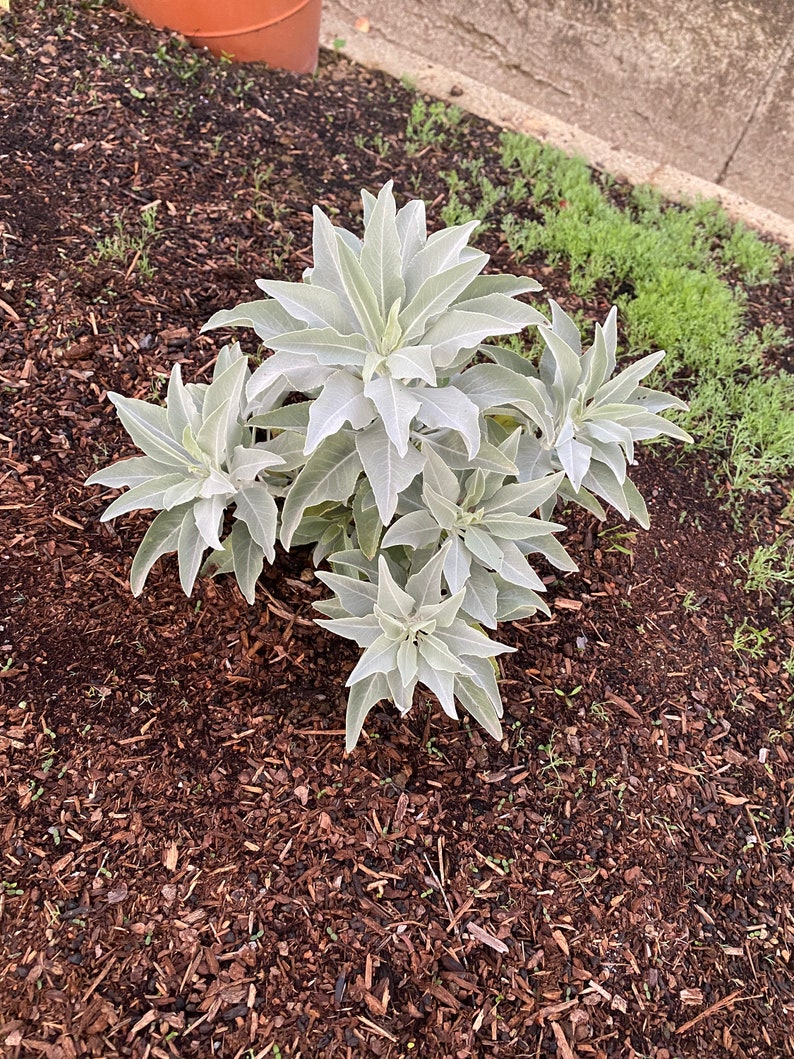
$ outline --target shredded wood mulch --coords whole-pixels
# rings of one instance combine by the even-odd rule
[[[553,619],[526,620],[501,630],[520,650],[504,663],[505,736],[501,745],[423,701],[404,722],[389,709],[375,710],[355,753],[343,755],[344,683],[355,653],[314,626],[312,604],[323,592],[305,552],[278,557],[249,608],[231,580],[201,581],[191,600],[181,596],[172,560],[159,565],[138,601],[128,593],[127,571],[147,518],[98,523],[108,497],[82,483],[97,466],[131,453],[106,391],[157,395],[175,362],[188,379],[206,379],[218,345],[198,330],[213,312],[254,296],[257,276],[298,277],[311,259],[310,204],[356,219],[360,191],[394,176],[399,193],[427,198],[435,224],[446,188],[438,174],[461,158],[493,152],[498,131],[472,118],[458,128],[453,156],[434,145],[406,156],[403,137],[413,94],[389,79],[325,54],[316,78],[218,63],[112,7],[91,2],[57,7],[24,0],[0,24],[0,515],[2,573],[0,577],[0,1042],[8,1056],[426,1057],[765,1057],[793,1055],[791,796],[794,789],[790,599],[744,593],[737,557],[791,527],[783,514],[791,494],[779,487],[745,506],[738,531],[713,469],[688,452],[645,454],[636,475],[653,515],[649,533],[573,514],[566,540],[581,572],[548,583]],[[583,305],[568,294],[565,275],[534,260],[517,265],[492,231],[482,239],[498,267],[535,273],[564,304],[603,317],[604,297]],[[780,322],[792,289],[778,285],[753,291],[753,320]],[[766,633],[754,657],[733,642],[744,620]],[[156,203],[156,231],[146,237],[143,212]]]

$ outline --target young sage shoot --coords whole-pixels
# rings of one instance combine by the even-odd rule
[[[489,257],[469,244],[476,221],[427,232],[424,202],[410,201],[398,210],[390,181],[375,196],[363,190],[363,238],[333,224],[318,207],[314,207],[313,264],[298,282],[259,280],[264,298],[216,313],[203,328],[251,327],[270,354],[253,372],[238,343],[222,347],[210,384],[183,384],[179,364],[172,371],[164,407],[111,393],[122,423],[142,453],[92,475],[87,483],[129,489],[110,504],[103,520],[143,507],[159,511],[137,552],[129,580],[137,596],[157,558],[176,550],[182,587],[189,596],[208,550],[205,573],[233,572],[249,604],[264,561],[274,562],[276,540],[285,548],[312,545],[315,564],[329,563],[318,576],[335,595],[318,604],[323,628],[354,641],[363,651],[348,680],[347,750],[354,748],[369,711],[381,700],[392,701],[403,715],[411,709],[417,685],[428,690],[452,718],[460,706],[496,738],[501,732],[497,656],[511,650],[482,631],[544,610],[544,583],[531,564],[535,554],[565,572],[577,567],[556,536],[565,526],[551,519],[558,501],[579,503],[603,519],[603,501],[647,528],[647,507],[627,475],[637,443],[663,434],[685,442],[691,438],[659,413],[686,407],[679,399],[640,385],[665,354],[650,354],[617,375],[617,328],[614,308],[586,350],[571,318],[552,300],[550,320],[519,297],[541,289],[531,278],[483,274]],[[545,344],[538,365],[498,342],[531,326]]]

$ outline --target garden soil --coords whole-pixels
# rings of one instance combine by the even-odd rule
[[[276,557],[249,607],[231,579],[200,580],[190,600],[181,595],[173,558],[158,564],[139,600],[129,594],[129,562],[150,518],[145,514],[99,524],[109,493],[83,485],[91,471],[132,452],[106,394],[159,397],[176,362],[187,380],[208,380],[219,339],[198,332],[213,312],[255,297],[257,276],[297,279],[311,260],[311,205],[316,202],[348,227],[360,226],[360,192],[393,177],[400,197],[423,196],[435,226],[447,192],[439,173],[472,156],[494,157],[499,130],[466,118],[450,143],[405,154],[405,125],[414,96],[407,87],[327,53],[315,78],[199,58],[182,42],[103,4],[20,4],[0,25],[0,1045],[6,1056],[87,1057],[546,1057],[774,1057],[794,1055],[794,940],[791,802],[794,791],[790,597],[745,593],[737,557],[791,529],[788,485],[736,505],[718,470],[690,450],[655,449],[634,469],[653,518],[649,532],[573,512],[565,540],[581,569],[560,579],[543,567],[552,615],[505,625],[501,635],[519,650],[503,661],[504,737],[500,743],[421,697],[405,720],[385,704],[371,713],[358,748],[344,755],[344,683],[356,653],[314,625],[312,604],[324,594],[305,551]],[[585,302],[569,293],[565,272],[532,258],[516,263],[493,230],[479,239],[498,269],[535,275],[564,306],[603,319],[605,291]],[[749,292],[752,324],[791,319],[791,277]],[[762,632],[752,654],[735,637],[744,621]]]

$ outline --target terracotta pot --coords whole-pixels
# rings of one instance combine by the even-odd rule
[[[322,0],[124,0],[125,5],[157,26],[170,28],[181,33],[197,46],[205,46],[216,55],[227,54],[238,61],[264,61],[271,65],[300,72],[313,72],[317,64]]]

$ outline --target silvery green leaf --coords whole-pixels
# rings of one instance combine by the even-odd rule
[[[403,684],[396,667],[386,674],[386,678],[389,689],[389,694],[394,704],[402,716],[409,712],[412,706],[414,693],[416,685],[416,680],[412,681],[407,687]]]
[[[419,650],[416,644],[409,640],[403,640],[398,647],[397,656],[397,669],[404,688],[416,683],[419,659]]]
[[[455,694],[457,699],[466,711],[495,739],[500,740],[502,736],[502,730],[500,722],[501,710],[501,703],[497,706],[489,697],[486,692],[471,680],[464,677],[457,677],[455,681]]]
[[[548,499],[555,495],[564,476],[561,471],[547,476],[520,483],[511,483],[499,489],[484,506],[486,518],[501,514],[512,513],[522,515],[531,515]]]
[[[314,264],[309,273],[309,279],[312,285],[324,288],[336,294],[351,320],[356,319],[351,305],[340,272],[338,259],[336,230],[328,218],[319,207],[313,206],[313,252]]]
[[[646,504],[644,499],[631,481],[627,478],[623,485],[623,489],[631,516],[633,517],[642,528],[648,529],[650,525],[650,520]]]
[[[611,415],[588,416],[584,425],[588,438],[607,444],[619,444],[629,455],[633,449],[633,443],[632,432],[624,422],[619,422],[614,418],[615,410],[620,417],[622,409],[626,406],[621,405],[615,406],[606,406],[614,410]],[[649,436],[655,436],[655,432]]]
[[[490,628],[496,628],[496,620],[497,592],[492,576],[479,565],[472,564],[468,580],[466,584],[466,592],[462,609],[476,621],[481,623]]]
[[[218,549],[222,547],[219,535],[227,502],[223,495],[217,495],[209,498],[196,501],[192,508],[197,526],[208,547]]]
[[[526,538],[526,534],[530,530],[533,520],[526,516],[509,513],[483,517],[482,526],[494,537],[507,540],[520,541]]]
[[[394,182],[388,181],[381,189],[365,221],[365,231],[360,260],[362,268],[370,282],[375,293],[382,317],[386,317],[392,304],[405,296],[405,285],[401,274],[402,258],[400,239],[396,223],[396,206],[392,190]]]
[[[248,372],[247,358],[241,357],[233,360],[226,369],[215,378],[205,392],[204,400],[201,413],[201,419],[205,422],[217,409],[225,406],[233,408],[235,416],[239,410],[245,389]]]
[[[319,601],[313,604],[313,608],[330,618],[339,618],[349,616],[339,600],[334,597]]]
[[[457,718],[457,713],[454,701],[454,686],[455,676],[453,672],[433,668],[424,658],[420,656],[418,667],[417,677],[419,682],[427,687],[437,698],[444,712],[450,717]]]
[[[270,449],[260,445],[251,447],[241,446],[235,446],[229,465],[229,475],[232,482],[237,486],[254,480],[259,473],[266,468],[279,467],[284,466],[284,460]]]
[[[352,549],[352,548],[335,553],[329,557],[335,572],[345,572],[347,576],[355,576],[362,573],[374,586],[377,582],[378,572],[378,562],[380,555],[372,559],[368,558],[360,549]],[[348,571],[355,571],[354,575]]]
[[[422,448],[427,454],[431,449],[450,468],[461,470],[472,466],[499,473],[516,475],[518,470],[515,464],[506,457],[497,447],[486,440],[482,440],[476,456],[470,461],[460,436],[450,430],[422,435]]]
[[[688,443],[693,440],[689,434],[681,428],[660,416],[627,404],[618,405],[599,405],[588,414],[587,423],[588,429],[611,429],[616,432],[624,430],[635,440],[647,440],[660,435],[669,436]],[[602,421],[613,420],[607,424]]]
[[[425,481],[422,494],[423,499],[430,513],[439,526],[448,531],[452,531],[459,514],[459,509],[457,504],[438,493]]]
[[[387,434],[400,456],[404,458],[408,449],[411,423],[420,407],[420,402],[404,384],[388,376],[381,376],[371,380],[364,385],[364,393],[374,404],[380,416]]]
[[[343,370],[338,370],[328,378],[320,394],[311,404],[304,453],[309,456],[325,438],[338,433],[345,423],[349,423],[356,430],[366,427],[372,422],[376,414],[371,401],[364,394],[364,385],[362,380]]]
[[[433,319],[449,308],[451,304],[466,288],[471,281],[482,269],[484,262],[477,259],[463,262],[432,276],[425,280],[417,292],[400,313],[399,320],[406,344],[422,337],[426,329]],[[420,253],[427,253],[427,249]]]
[[[239,342],[233,342],[222,347],[217,356],[213,370],[213,381],[220,377],[230,366],[238,360],[243,360],[247,368],[247,358],[243,352]]]
[[[352,752],[357,742],[367,715],[376,703],[381,700],[389,697],[389,686],[383,674],[376,674],[371,681],[358,683],[351,687],[348,697],[346,717],[346,739],[345,748],[347,753]]]
[[[331,619],[315,619],[316,624],[344,638],[353,639],[360,647],[369,647],[380,637],[381,630],[377,620],[373,615],[366,615],[362,617],[353,616]]]
[[[520,438],[516,460],[519,481],[523,483],[530,483],[537,479],[542,479],[556,472],[552,458],[552,451],[544,447],[532,433],[525,431]],[[563,488],[561,480],[558,489]]]
[[[468,316],[482,320],[491,319],[494,325],[486,334],[493,336],[522,330],[527,326],[540,324],[548,326],[548,321],[537,309],[502,293],[486,293],[478,296],[472,293],[471,284],[465,293],[466,297],[455,302],[451,309],[453,313],[461,312]],[[492,277],[478,277],[479,281]]]
[[[164,509],[168,510],[191,502],[201,495],[205,479],[193,477],[182,478],[177,484],[169,488],[163,495],[161,505]]]
[[[403,616],[396,617],[386,612],[377,604],[374,606],[374,613],[381,631],[386,637],[399,645],[405,639],[406,623]]]
[[[365,650],[347,680],[346,686],[350,687],[377,674],[387,674],[391,671],[396,669],[397,659],[398,643],[382,634]]]
[[[537,292],[543,289],[539,282],[530,277],[507,275],[484,275],[476,277],[465,291],[464,297],[466,301],[487,296],[493,294],[499,294],[512,298],[525,293]]]
[[[434,635],[443,642],[455,656],[467,658],[491,658],[501,654],[514,652],[516,649],[492,640],[480,630],[460,620],[453,623],[451,627],[437,631]]]
[[[329,366],[363,366],[370,345],[362,334],[342,334],[330,327],[310,327],[305,329],[279,335],[273,339],[274,347],[279,353],[287,353],[300,356],[311,356],[318,363]]]
[[[450,541],[450,546],[444,562],[444,575],[451,593],[456,593],[464,588],[469,577],[471,568],[471,554],[457,536],[451,536]]]
[[[581,355],[582,349],[580,332],[576,324],[572,319],[559,305],[554,299],[548,299],[552,312],[552,329],[576,355]]]
[[[506,405],[511,405],[521,411],[541,429],[547,428],[553,421],[553,414],[547,404],[547,400],[537,380],[520,375],[498,364],[479,364],[471,367],[455,378],[455,386],[463,392],[483,411]]]
[[[479,222],[471,221],[465,224],[440,230],[427,238],[423,247],[413,258],[410,268],[405,271],[406,289],[406,301],[413,299],[427,281],[452,267],[460,261],[461,254]],[[477,273],[481,271],[487,260],[486,255],[481,255],[482,263]],[[466,289],[464,285],[460,293]]]
[[[172,369],[168,384],[166,402],[166,414],[169,432],[175,438],[181,438],[185,427],[189,426],[194,433],[200,425],[200,416],[182,382],[180,364],[176,363]]]
[[[582,432],[582,437],[590,446],[592,450],[591,459],[607,465],[613,473],[619,484],[623,484],[627,476],[626,459],[632,459],[633,451],[633,445],[630,441],[631,448],[626,455],[616,443],[603,443],[593,438],[592,425],[588,422]]]
[[[265,485],[257,482],[253,482],[238,491],[235,497],[235,518],[245,522],[252,538],[259,546],[270,563],[275,559],[274,547],[277,529],[277,510],[276,503]]]
[[[470,460],[476,455],[481,443],[480,424],[480,412],[475,403],[453,384],[443,387],[422,389],[415,391],[421,403],[417,416],[420,421],[432,429],[446,428],[456,430],[464,440]]]
[[[481,527],[471,525],[465,531],[463,537],[464,544],[474,557],[478,559],[483,565],[491,569],[499,571],[502,566],[503,555],[501,545],[492,538],[490,534]]]
[[[431,345],[416,345],[398,349],[389,354],[387,362],[389,372],[394,378],[404,381],[420,379],[426,382],[432,387],[436,386],[436,373],[433,362]]]
[[[673,395],[641,386],[637,386],[628,403],[635,405],[644,411],[652,413],[658,413],[667,409],[688,410],[688,405],[684,401]]]
[[[544,592],[545,588],[542,581],[529,564],[517,545],[511,541],[501,541],[503,560],[499,572],[502,578],[518,586],[530,589],[537,592]]]
[[[466,589],[462,589],[458,592],[448,596],[438,603],[429,606],[424,609],[432,608],[432,617],[435,623],[436,627],[432,637],[436,637],[438,633],[450,627],[456,622],[461,620],[459,616],[462,608]],[[438,557],[445,558],[444,552],[439,552]]]
[[[159,509],[164,506],[163,499],[170,488],[181,484],[184,480],[184,475],[177,473],[170,473],[159,477],[149,479],[134,487],[115,499],[101,515],[100,521],[105,522],[118,516],[137,509]]]
[[[303,466],[306,462],[304,451],[305,438],[302,434],[291,430],[286,430],[267,442],[268,450],[285,462],[271,468],[277,474],[285,474]]]
[[[372,613],[377,597],[377,589],[375,585],[369,582],[337,573],[331,573],[324,571],[319,571],[316,576],[331,589],[337,595],[342,606],[350,616],[363,617]]]
[[[230,418],[233,413],[231,400],[227,400],[222,404],[214,409],[204,420],[195,438],[197,445],[210,459],[216,467],[226,461]]]
[[[479,351],[489,358],[493,363],[509,369],[519,375],[538,379],[538,374],[534,366],[528,358],[512,350],[489,344],[482,344]]]
[[[223,548],[214,550],[208,555],[200,572],[202,576],[215,577],[227,573],[234,573],[233,560],[231,543],[232,537],[231,533],[223,542]]]
[[[334,233],[338,242],[341,240],[357,259],[360,259],[363,243],[355,234],[341,227],[334,227]]]
[[[378,605],[385,613],[406,618],[410,616],[414,608],[415,602],[412,596],[398,585],[391,572],[384,556],[380,556],[378,563],[378,588],[377,601]]]
[[[592,449],[589,445],[579,442],[574,437],[566,441],[555,445],[555,452],[574,489],[578,490],[591,464]]]
[[[140,456],[120,460],[108,467],[95,472],[86,480],[85,485],[101,485],[116,489],[144,484],[151,479],[174,473],[173,465],[163,464],[147,456]]]
[[[141,594],[150,570],[156,561],[165,554],[177,550],[179,535],[184,518],[193,518],[190,507],[160,512],[149,527],[134,557],[130,573],[130,583],[132,594],[137,597]]]
[[[580,401],[589,402],[595,395],[608,376],[610,364],[603,328],[596,322],[594,343],[582,357],[581,366],[582,381],[580,383]]]
[[[229,538],[233,570],[239,587],[249,605],[253,605],[255,601],[255,586],[263,567],[263,556],[262,549],[252,538],[245,523],[237,520],[234,524]]]
[[[431,446],[427,452],[425,465],[423,469],[423,484],[448,501],[456,508],[461,495],[461,487],[458,477],[450,468],[445,461]]]
[[[406,581],[406,592],[413,598],[417,610],[430,605],[438,606],[441,599],[441,574],[449,545],[445,544],[426,563],[420,564],[414,570]],[[445,624],[445,620],[442,603],[441,608],[434,611],[434,617],[437,623]],[[453,615],[459,608],[461,602],[459,598],[455,603]]]
[[[581,369],[580,358],[561,336],[548,326],[538,326],[538,333],[546,345],[540,361],[540,377],[553,392],[557,401],[564,404],[572,398],[581,377]]]
[[[400,545],[404,545],[414,549],[424,548],[437,542],[440,531],[439,525],[426,511],[418,510],[400,517],[389,527],[381,543],[383,549]]]
[[[470,675],[471,671],[470,667],[463,661],[452,653],[446,645],[437,636],[433,635],[422,639],[419,643],[418,650],[423,660],[433,669],[450,673]]]
[[[177,550],[179,569],[180,584],[186,596],[190,596],[207,546],[200,533],[191,509],[184,517],[179,533]]]
[[[359,547],[366,557],[371,559],[377,554],[383,528],[372,488],[365,478],[359,485],[353,500],[353,514]]]
[[[278,302],[287,313],[297,321],[315,328],[330,328],[341,334],[350,330],[351,323],[343,305],[337,295],[330,291],[312,284],[298,283],[286,281],[259,279],[256,284],[267,294]],[[278,335],[271,335],[267,343],[278,350]],[[285,333],[291,333],[298,329],[292,323],[285,329]]]
[[[172,468],[188,465],[192,462],[180,444],[171,435],[169,430],[166,409],[137,399],[131,399],[115,393],[109,393],[108,397],[116,408],[118,416],[134,443],[149,457]]]
[[[549,533],[533,533],[516,543],[523,554],[537,553],[542,555],[553,565],[561,570],[573,572],[578,571],[578,566],[570,556],[560,542]],[[538,526],[549,525],[559,528],[558,524],[538,521]],[[585,490],[580,490],[580,494],[576,497],[577,502]]]
[[[340,434],[326,439],[309,457],[290,488],[282,510],[281,541],[285,548],[289,548],[292,537],[307,507],[329,500],[347,501],[354,489],[361,470],[361,461],[356,451],[353,437],[348,434]]]
[[[497,684],[497,677],[498,669],[492,658],[470,657],[470,667],[473,671],[472,681],[483,690],[497,709],[501,717],[502,707]],[[503,647],[505,645],[497,645]]]
[[[612,306],[602,327],[602,331],[606,349],[607,361],[605,376],[607,379],[614,372],[616,365],[617,339],[617,306]]]
[[[389,525],[396,510],[399,494],[406,489],[423,468],[425,459],[412,445],[408,445],[405,455],[401,456],[388,437],[382,422],[377,420],[364,430],[355,434],[355,442],[363,468],[374,494],[382,524]]]
[[[384,320],[381,314],[377,297],[359,259],[346,241],[342,230],[335,228],[339,271],[349,303],[352,307],[359,325],[370,342],[377,345],[384,329]]]
[[[614,507],[627,519],[631,517],[630,511],[624,489],[628,478],[622,484],[616,479],[614,474],[606,465],[593,461],[584,480],[585,487],[606,501]]]
[[[495,577],[498,593],[497,620],[501,622],[506,621],[516,621],[531,616],[539,610],[546,615],[550,614],[548,606],[542,598],[535,592],[520,586],[510,584],[501,578]]]
[[[403,276],[418,252],[423,248],[427,239],[425,205],[422,200],[411,200],[398,211],[396,217],[396,226],[401,245],[402,270]]]
[[[595,397],[595,403],[597,407],[609,404],[621,403],[630,398],[635,391],[639,382],[652,371],[663,360],[665,355],[664,351],[660,351],[641,358],[600,388]]]
[[[559,495],[562,501],[576,504],[592,514],[601,522],[606,518],[606,513],[603,507],[592,493],[583,486],[575,493],[566,479],[560,485]],[[542,517],[548,517],[551,513],[554,502],[548,511],[541,510]]]
[[[476,352],[479,345],[486,337],[514,332],[521,329],[521,325],[507,324],[499,318],[472,312],[466,312],[454,307],[443,313],[424,333],[422,340],[432,346],[434,363],[438,369],[446,369],[444,374],[452,374],[449,367],[462,351],[463,363],[468,364]],[[508,302],[512,305],[521,303]]]
[[[274,336],[293,329],[298,322],[274,299],[265,299],[241,304],[230,310],[221,310],[215,313],[201,329],[201,333],[214,329],[240,326],[253,328],[258,337],[267,345]]]
[[[277,430],[288,430],[306,433],[312,402],[308,400],[291,404],[255,415],[247,419],[246,426]]]

